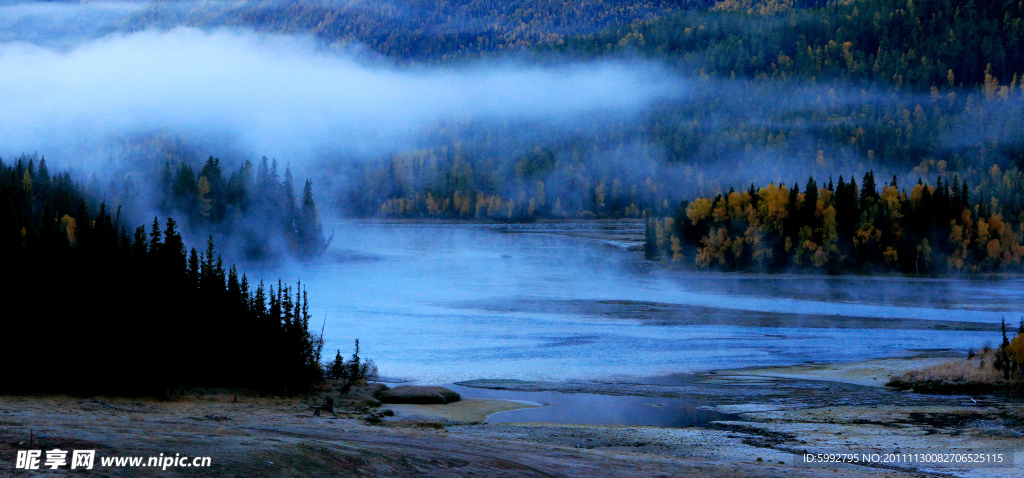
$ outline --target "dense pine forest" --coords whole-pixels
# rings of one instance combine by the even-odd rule
[[[672,15],[582,39],[578,47],[598,51],[601,44],[649,55],[665,55],[700,70],[700,75],[740,77],[759,82],[807,81],[847,87],[854,85],[893,96],[887,104],[902,111],[879,115],[871,100],[846,98],[848,115],[839,116],[849,125],[829,128],[836,145],[847,137],[851,149],[892,175],[892,180],[876,186],[872,173],[864,176],[859,193],[855,181],[821,184],[809,180],[802,194],[794,176],[745,191],[677,193],[684,201],[670,218],[648,220],[647,256],[719,270],[819,270],[833,273],[890,271],[917,274],[955,274],[1020,270],[1024,152],[1021,137],[1024,62],[1024,8],[1020,2],[923,2],[857,1],[831,2],[823,9],[799,11],[783,2],[721,2],[708,16]],[[741,20],[755,15],[778,22],[775,28],[752,28]],[[832,177],[851,169],[826,166],[819,171]],[[830,149],[818,149],[819,163]]]
[[[191,229],[216,235],[242,248],[242,256],[249,260],[260,260],[272,257],[281,249],[301,259],[311,259],[323,254],[330,242],[324,235],[319,212],[313,197],[312,182],[306,179],[301,199],[297,202],[294,190],[294,180],[290,169],[286,167],[282,179],[276,160],[269,161],[264,156],[257,166],[247,160],[226,178],[219,159],[209,157],[198,173],[184,160],[174,169],[169,162],[165,162],[157,188],[159,199],[158,208],[162,214],[184,218]],[[258,222],[251,221],[251,217],[260,217]],[[283,244],[280,249],[273,246],[278,243]]]
[[[1005,217],[997,201],[972,201],[968,184],[955,176],[950,180],[939,177],[933,186],[921,182],[902,189],[896,179],[877,185],[873,172],[866,173],[859,188],[854,178],[820,184],[810,177],[801,193],[799,185],[772,184],[705,198],[682,202],[673,218],[648,220],[645,255],[650,259],[664,259],[709,269],[758,271],[895,272],[918,274],[954,274],[1021,270],[1024,230],[1020,213]]]
[[[80,185],[67,173],[50,173],[44,159],[22,157],[12,163],[0,162],[0,247],[5,271],[12,279],[5,288],[4,332],[0,346],[0,358],[9,366],[0,387],[1,392],[47,392],[149,394],[163,397],[185,386],[227,386],[278,394],[292,394],[307,390],[321,380],[320,358],[321,340],[309,333],[308,299],[302,286],[252,284],[232,266],[225,267],[210,238],[204,250],[187,249],[173,219],[154,220],[150,227],[131,227],[120,214],[101,203],[94,213]]]
[[[120,165],[105,165],[103,179],[91,179],[85,189],[93,196],[103,196],[123,206],[125,215],[137,219],[154,211],[165,217],[177,217],[184,236],[204,238],[212,234],[226,255],[240,260],[257,261],[289,259],[314,260],[322,255],[332,240],[333,233],[323,231],[321,211],[314,198],[314,184],[309,178],[298,184],[289,165],[264,156],[257,160],[250,155],[222,147],[227,156],[225,160],[202,153],[214,147],[200,147],[186,137],[162,132],[144,133],[116,137],[115,148]]]
[[[568,50],[605,54],[608,50],[636,52],[643,55],[671,58],[682,67],[712,76],[772,79],[829,80],[839,79],[858,84],[879,84],[924,90],[976,85],[989,81],[986,75],[1001,79],[1008,89],[1017,86],[1024,71],[1024,5],[1014,0],[921,1],[905,0],[845,0],[804,3],[787,0],[725,0],[702,12],[679,12],[590,35],[580,36],[564,42]]]

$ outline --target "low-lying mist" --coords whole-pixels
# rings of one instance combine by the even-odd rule
[[[578,118],[597,110],[634,114],[652,102],[685,93],[685,84],[652,63],[599,62],[555,67],[523,66],[510,63],[491,63],[455,68],[391,68],[367,66],[352,57],[321,53],[310,39],[221,30],[209,32],[183,28],[165,32],[152,31],[105,37],[65,51],[22,43],[0,45],[1,88],[5,93],[0,99],[0,150],[6,156],[35,150],[76,167],[97,168],[111,137],[156,131],[230,138],[252,152],[299,164],[326,150],[357,155],[400,150],[408,146],[409,136],[425,123],[452,117],[480,119],[537,118],[551,120]]]

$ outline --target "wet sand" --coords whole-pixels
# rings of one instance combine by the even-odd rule
[[[472,398],[466,398],[460,401],[448,404],[386,404],[383,408],[391,409],[399,417],[403,419],[422,420],[437,420],[443,423],[476,424],[484,422],[488,416],[497,413],[527,408],[539,407],[539,404],[505,400],[491,400]]]
[[[920,356],[913,358],[896,358],[872,360],[847,364],[805,364],[787,367],[769,367],[753,369],[731,371],[726,373],[739,376],[755,376],[836,382],[878,387],[883,387],[892,376],[901,374],[906,371],[928,367],[949,361],[951,353],[936,357]],[[962,357],[959,353],[955,357]]]

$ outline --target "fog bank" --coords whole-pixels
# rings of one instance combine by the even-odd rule
[[[0,91],[0,153],[7,157],[25,151],[39,151],[51,158],[65,159],[78,166],[88,166],[113,136],[154,131],[231,137],[253,153],[300,161],[324,150],[354,154],[371,154],[400,149],[415,130],[428,122],[453,118],[570,120],[598,110],[633,114],[655,101],[684,94],[685,86],[652,63],[599,62],[555,67],[525,66],[509,63],[489,63],[463,67],[402,69],[366,66],[352,57],[320,53],[311,39],[222,30],[210,32],[181,28],[165,32],[151,31],[105,37],[65,51],[23,43],[0,43]]]

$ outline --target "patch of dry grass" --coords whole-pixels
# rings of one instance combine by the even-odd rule
[[[1002,372],[994,368],[995,356],[993,349],[986,349],[972,358],[954,360],[918,370],[913,370],[903,373],[904,378],[915,381],[960,381],[990,383],[995,383],[1003,380]]]
[[[999,390],[1010,384],[1004,380],[1002,371],[998,370],[994,367],[995,359],[995,351],[987,347],[980,352],[967,359],[956,359],[921,369],[907,371],[899,375],[893,376],[886,385],[892,387],[903,389],[911,389],[921,392],[950,393],[986,393]]]

